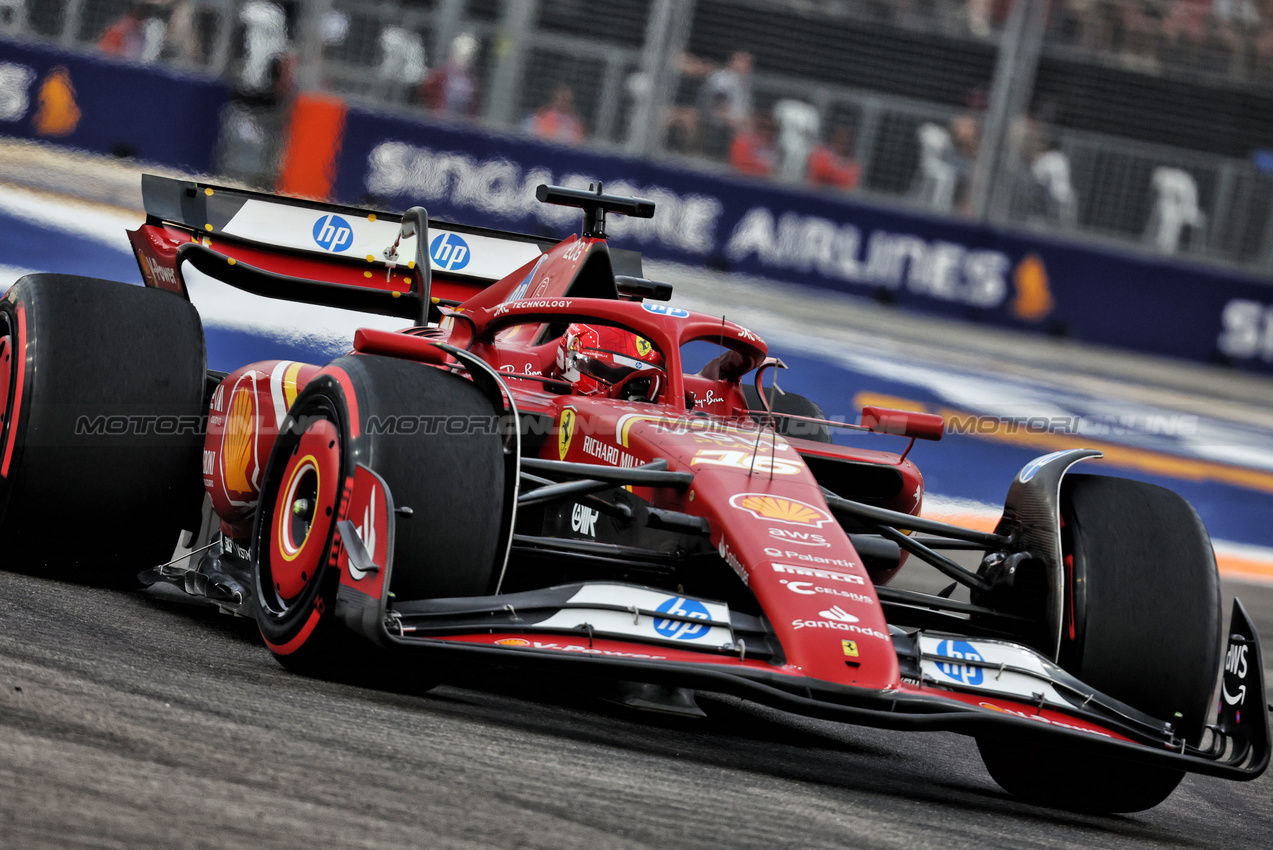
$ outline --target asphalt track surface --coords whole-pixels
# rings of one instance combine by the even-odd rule
[[[259,641],[254,625],[161,593],[127,593],[0,571],[0,847],[661,847],[1273,847],[1273,775],[1243,784],[1190,776],[1167,802],[1144,814],[1107,817],[1073,815],[1017,802],[998,789],[983,769],[971,739],[945,733],[885,732],[796,717],[731,698],[701,696],[707,719],[693,721],[636,713],[600,701],[581,683],[474,670],[429,692],[413,684],[429,674],[406,669],[400,681],[374,688],[304,678],[282,670]],[[1226,592],[1241,594],[1262,633],[1267,673],[1273,653],[1273,584],[1226,581]],[[1233,393],[1267,400],[1270,383],[1234,377]],[[907,569],[898,584],[932,589],[936,578]],[[1108,361],[1096,353],[1090,371]]]
[[[0,572],[0,847],[605,847],[1005,847],[1197,847],[1266,848],[1273,845],[1273,775],[1245,784],[1189,776],[1171,798],[1150,812],[1129,816],[1079,816],[1019,803],[999,790],[982,768],[972,741],[952,734],[884,732],[795,717],[730,698],[701,697],[708,719],[690,721],[629,712],[596,700],[578,684],[487,673],[420,693],[411,671],[394,688],[374,689],[305,678],[279,668],[257,637],[254,624],[168,597],[100,589]],[[1273,634],[1273,587],[1248,585],[1240,591],[1258,612],[1263,635]]]

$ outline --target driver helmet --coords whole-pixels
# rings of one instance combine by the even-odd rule
[[[573,385],[578,393],[586,395],[603,394],[636,370],[653,367],[662,370],[665,366],[664,357],[648,340],[630,331],[611,326],[572,323],[568,327],[558,347],[556,358],[557,376]],[[658,374],[648,387],[643,379],[641,386],[632,388],[637,395],[649,399],[657,395],[662,376]]]

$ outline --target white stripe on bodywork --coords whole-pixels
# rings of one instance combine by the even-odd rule
[[[399,236],[400,223],[390,220],[371,221],[364,215],[331,212],[249,198],[224,227],[221,232],[239,239],[269,246],[282,247],[318,255],[336,254],[342,257],[364,259],[371,255],[379,264],[386,261],[385,252]],[[456,273],[489,280],[501,279],[542,254],[539,246],[531,242],[453,231],[430,223],[429,240],[442,232],[455,232],[470,248],[469,263]],[[350,245],[337,252],[326,250],[316,242],[313,231],[316,222],[336,214],[349,225],[353,237]],[[405,266],[415,258],[416,237],[402,238],[397,248],[396,265]],[[433,270],[445,272],[444,268],[431,261]]]
[[[276,421],[276,427],[281,429],[287,413],[287,406],[284,394],[283,380],[284,374],[294,361],[285,360],[279,362],[272,371],[270,377],[270,389]]]

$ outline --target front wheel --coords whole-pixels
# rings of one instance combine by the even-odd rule
[[[391,589],[396,600],[483,595],[491,592],[503,565],[504,547],[500,545],[504,486],[503,442],[498,429],[499,412],[472,382],[434,367],[383,357],[354,354],[334,361],[305,388],[288,413],[291,426],[280,433],[267,466],[253,539],[253,569],[257,619],[264,641],[281,664],[300,673],[340,678],[383,657],[372,644],[356,636],[336,617],[338,522],[357,464],[362,464],[383,478],[401,515],[394,522]]]
[[[1208,534],[1196,512],[1181,496],[1155,485],[1119,478],[1075,474],[1064,477],[1062,488],[1062,551],[1066,577],[1066,600],[1059,665],[1095,689],[1153,717],[1172,723],[1178,736],[1196,745],[1203,733],[1219,671],[1222,612],[1219,579]],[[1041,804],[1084,811],[1133,812],[1151,808],[1166,799],[1183,778],[1183,771],[1145,766],[1110,758],[1092,758],[1031,740],[1005,740],[988,737],[977,740],[984,762],[995,781],[1011,793]]]

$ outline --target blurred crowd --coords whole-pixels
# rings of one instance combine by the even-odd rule
[[[811,186],[847,190],[858,188],[862,169],[853,155],[854,128],[841,122],[823,129],[820,116],[811,105],[791,99],[777,101],[769,111],[755,108],[752,88],[753,56],[747,51],[735,51],[719,67],[705,59],[687,54],[680,57],[678,87],[667,121],[665,146],[671,152],[726,162],[737,172],[752,177],[778,177],[790,182],[806,181]]]
[[[1190,68],[1235,76],[1266,75],[1273,69],[1273,0],[1092,0],[1055,0],[1050,23],[1052,36],[1060,43],[1113,54],[1129,67],[1155,74],[1167,67]]]
[[[1111,54],[1140,69],[1153,72],[1168,64],[1203,65],[1211,70],[1226,71],[1233,65],[1273,65],[1273,0],[1049,0],[1049,36],[1053,42]],[[995,35],[1006,22],[1014,0],[807,0],[808,4],[827,14],[868,18],[908,28],[985,38]]]
[[[880,126],[863,121],[861,110],[814,106],[808,87],[788,89],[774,82],[791,76],[790,68],[764,67],[751,52],[724,43],[677,57],[669,110],[654,125],[652,148],[742,175],[837,193],[864,189],[906,197],[930,210],[958,215],[973,213],[972,194],[985,112],[984,92],[973,92],[964,110],[920,108],[893,132],[889,154],[876,145]],[[501,54],[492,21],[478,25],[462,20],[443,35],[422,24],[424,9],[401,5],[415,17],[359,16],[355,7],[337,4],[324,13],[319,30],[327,68],[358,68],[355,86],[334,88],[453,121],[493,122],[557,144],[625,144],[636,122],[649,120],[641,107],[653,84],[629,62],[621,92],[607,92],[622,99],[604,127],[596,77],[569,63],[527,66],[516,96],[494,119],[493,77]],[[291,0],[85,0],[94,11],[82,36],[106,53],[124,60],[216,68],[234,81],[237,100],[223,127],[227,164],[241,178],[268,173],[287,106],[297,87],[300,21],[307,5]],[[1047,0],[1048,48],[1073,51],[1144,74],[1198,70],[1240,79],[1273,81],[1273,0]],[[1079,205],[1067,152],[1053,135],[1056,126],[1046,107],[1010,127],[1000,162],[1010,179],[996,181],[997,206],[1015,220],[1075,229]],[[1009,18],[1015,0],[781,0],[793,9],[834,17],[865,18],[914,31],[971,39],[998,37]],[[1173,251],[1183,231],[1206,228],[1194,177],[1178,167],[1152,169],[1153,210],[1145,239]],[[233,22],[218,46],[214,21],[230,13]],[[0,6],[19,7],[30,0],[0,0]],[[766,81],[757,95],[755,76]]]

